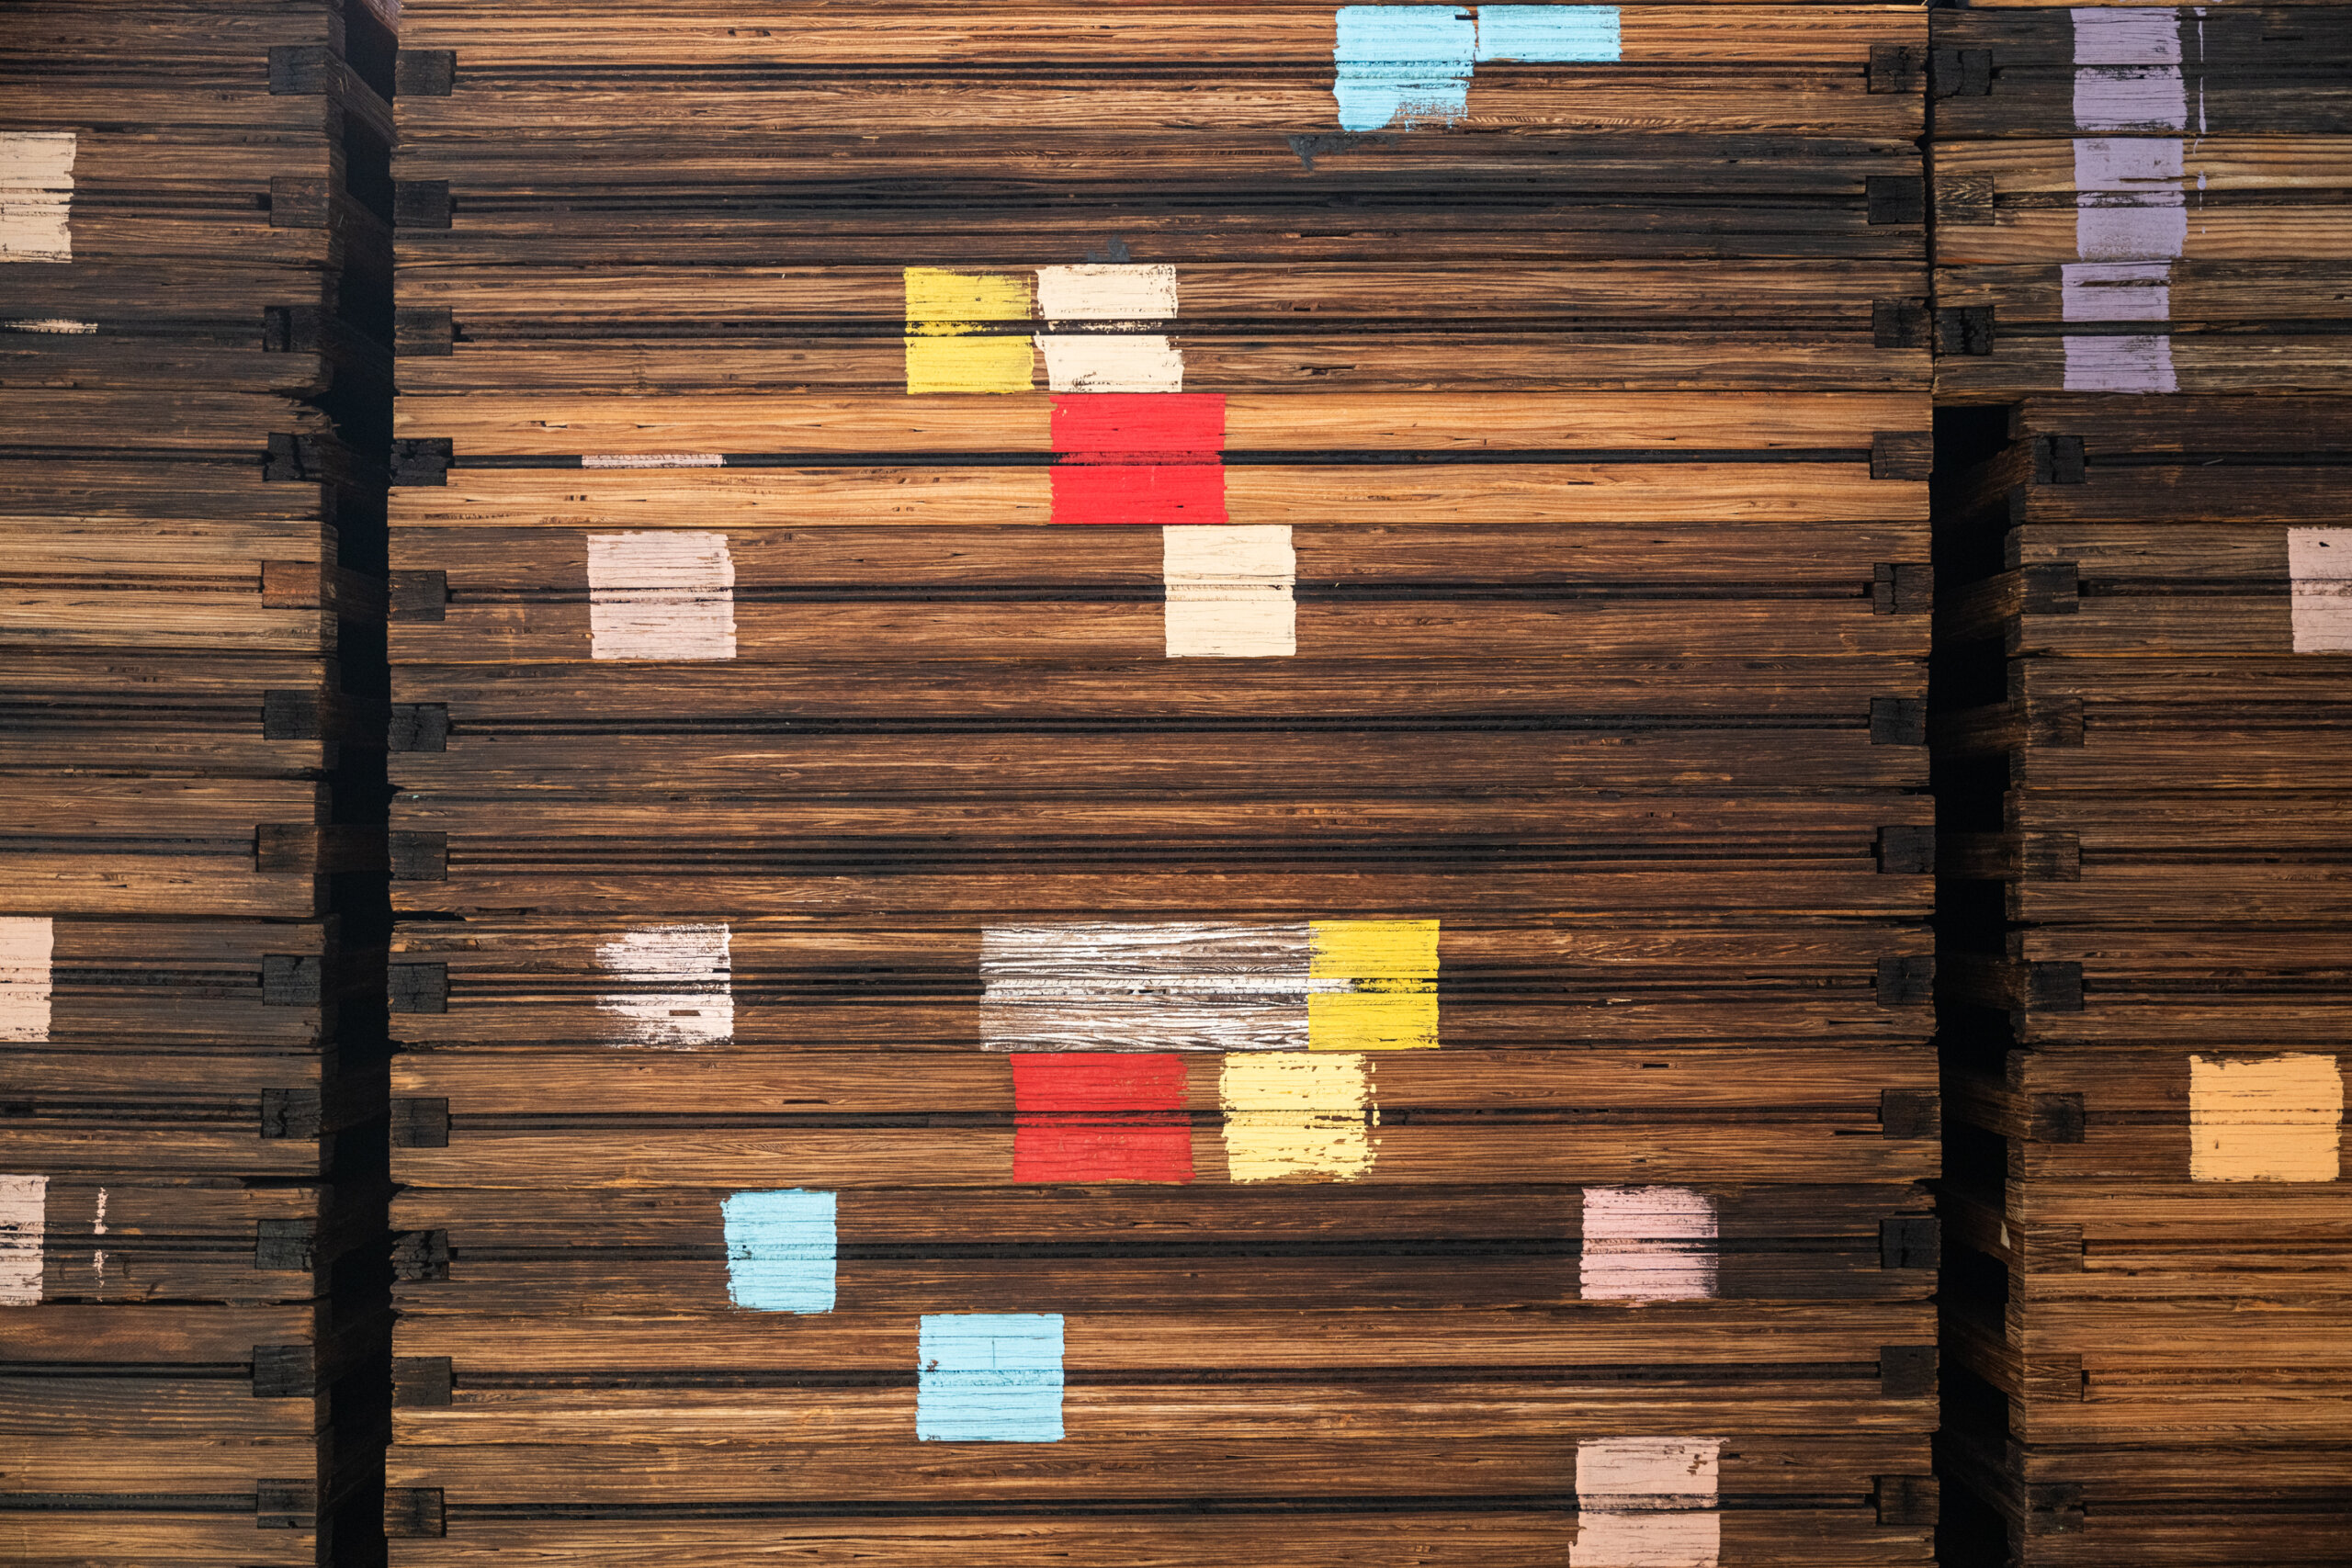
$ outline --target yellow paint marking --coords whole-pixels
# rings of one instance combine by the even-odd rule
[[[1346,1052],[1435,1048],[1439,1043],[1439,1007],[1436,990],[1440,923],[1436,920],[1341,921],[1312,921],[1310,928],[1309,1045],[1312,1050]]]
[[[905,269],[907,390],[911,394],[967,392],[996,393],[1028,391],[1033,385],[1035,353],[1030,336],[975,333],[977,324],[990,321],[1027,321],[1032,317],[1032,283],[1025,275],[974,273],[917,267]]]
[[[1373,1104],[1371,1063],[1359,1055],[1310,1055],[1295,1051],[1228,1054],[1222,1061],[1219,1086],[1230,1179],[1238,1184],[1296,1177],[1330,1179],[1357,1179],[1371,1168],[1375,1155],[1368,1121],[1377,1119]]]

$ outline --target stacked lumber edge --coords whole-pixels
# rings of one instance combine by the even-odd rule
[[[1931,1556],[1938,1070],[1932,1049],[1926,724],[1928,385],[1923,13],[1883,6],[793,6],[743,14],[424,0],[404,15],[395,193],[401,300],[391,547],[395,1397],[385,1517],[393,1562],[1030,1563],[1896,1564]]]
[[[375,1517],[385,1416],[382,944],[381,801],[381,460],[390,364],[390,25],[371,11],[320,0],[93,6],[32,0],[8,7],[0,118],[0,1527],[12,1564],[302,1564],[381,1561]]]
[[[1952,1528],[1971,1561],[2041,1564],[2336,1564],[2352,1537],[2352,1283],[2344,1269],[2352,1220],[2342,1155],[2351,802],[2342,725],[2352,693],[2352,532],[2342,525],[2352,405],[2346,399],[2345,161],[2352,150],[2352,13],[2336,7],[1937,11],[1933,128],[1939,351],[1937,760],[1947,942],[1939,959],[1950,1097],[1944,1473]]]

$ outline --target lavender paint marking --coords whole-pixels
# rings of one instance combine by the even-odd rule
[[[2169,313],[2169,265],[2162,262],[2083,262],[2062,265],[2062,317],[2068,321],[2167,321]]]
[[[2085,261],[2126,261],[2177,258],[2184,252],[2187,228],[2183,142],[2167,139],[2077,139],[2073,142],[2077,213],[2077,250]]]
[[[2062,340],[2065,356],[2064,389],[2070,391],[2099,391],[2141,393],[2172,393],[2178,389],[2168,335],[2068,335]]]

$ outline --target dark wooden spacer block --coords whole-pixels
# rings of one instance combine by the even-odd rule
[[[262,728],[264,739],[277,740],[323,739],[322,705],[317,693],[302,691],[265,691],[263,702]]]
[[[439,307],[401,307],[395,310],[394,333],[396,354],[413,356],[450,356],[454,351],[455,328],[452,310]]]
[[[386,1536],[397,1539],[442,1538],[446,1536],[446,1513],[442,1488],[386,1488],[384,1527]]]
[[[1881,1475],[1873,1478],[1873,1498],[1877,1523],[1883,1526],[1932,1527],[1939,1522],[1939,1482],[1932,1475]]]
[[[262,961],[263,1004],[270,1007],[312,1007],[320,1005],[322,993],[323,958],[316,954],[265,954]]]
[[[263,477],[266,482],[316,482],[323,479],[325,467],[322,450],[317,438],[284,433],[272,433],[267,435]]]
[[[2086,1525],[2083,1487],[2079,1483],[2035,1483],[2024,1487],[2023,1533],[2029,1537],[2082,1533]]]
[[[1928,705],[1924,698],[1904,697],[1873,697],[1870,703],[1870,737],[1871,745],[1925,745],[1928,741]]]
[[[450,1257],[448,1232],[445,1229],[399,1233],[394,1238],[392,1256],[395,1279],[405,1281],[436,1281],[448,1280]]]
[[[329,224],[333,199],[331,184],[327,178],[303,175],[273,175],[269,184],[269,223],[274,228],[324,228]]]
[[[308,1271],[313,1265],[317,1228],[311,1221],[265,1219],[257,1222],[254,1258],[254,1269],[266,1271]]]
[[[1880,1106],[1883,1136],[1889,1138],[1917,1138],[1937,1136],[1939,1132],[1939,1097],[1936,1091],[1923,1090],[1882,1089]]]
[[[272,45],[268,51],[268,90],[273,96],[292,95],[318,96],[329,92],[334,82],[335,55],[326,45]]]
[[[396,1407],[448,1407],[453,1404],[454,1385],[453,1361],[447,1357],[395,1358],[393,1361],[393,1402]]]
[[[311,1347],[301,1345],[254,1346],[252,1354],[252,1391],[254,1398],[305,1398],[316,1393]]]
[[[446,881],[447,876],[447,833],[439,831],[406,831],[389,834],[390,869],[393,879],[411,881]]]
[[[1917,1398],[1934,1393],[1937,1381],[1937,1348],[1932,1345],[1882,1346],[1879,1359],[1882,1396],[1891,1398]]]
[[[2080,1013],[2084,1008],[2084,982],[2082,964],[2072,961],[2036,961],[2028,965],[2025,977],[2027,989],[2026,1003],[2029,1010],[2036,1012]]]
[[[1944,356],[1980,356],[1993,354],[1996,335],[1996,314],[1993,307],[1942,308],[1934,312],[1934,352]]]
[[[1889,43],[1879,43],[1871,45],[1867,73],[1867,93],[1874,95],[1909,93],[1920,85],[1926,71],[1926,50],[1916,46]]]
[[[453,203],[447,180],[395,180],[393,206],[395,228],[424,231],[449,230],[452,226]]]
[[[447,50],[400,50],[396,57],[394,70],[394,91],[399,96],[446,96],[453,93],[455,75],[455,51]]]
[[[447,1010],[448,987],[447,964],[435,963],[394,963],[388,969],[389,1010],[394,1013],[444,1013]]]
[[[256,1527],[263,1529],[315,1529],[318,1489],[311,1480],[265,1479],[255,1481],[254,1508]]]
[[[1921,349],[1931,345],[1931,328],[1929,313],[1922,302],[1907,299],[1878,299],[1872,301],[1871,311],[1873,344],[1875,347]]]
[[[2029,1141],[2059,1144],[2079,1144],[2085,1140],[2086,1119],[2084,1097],[2078,1092],[2032,1094],[2028,1101],[2027,1134]]]
[[[389,610],[391,619],[409,622],[438,622],[445,619],[447,598],[447,571],[438,569],[426,570],[394,570],[388,575]]]
[[[1872,226],[1925,224],[1926,217],[1926,186],[1924,177],[1916,175],[1871,175],[1865,179],[1867,222]]]
[[[2036,483],[2067,485],[2084,484],[2087,482],[2086,446],[2082,436],[2046,435],[2036,438],[2033,447],[2034,477]]]
[[[1885,955],[1876,961],[1875,998],[1879,1007],[1922,1005],[1932,1001],[1937,962],[1932,954]]]
[[[393,705],[389,732],[389,750],[397,752],[445,752],[450,725],[446,704]]]
[[[403,438],[392,442],[390,481],[396,486],[447,486],[447,473],[454,457],[453,442],[450,438]]]
[[[448,1146],[449,1123],[448,1100],[445,1098],[395,1098],[390,1100],[390,1131],[392,1146],[411,1148],[441,1148]]]
[[[1940,1223],[1933,1216],[1906,1215],[1883,1219],[1881,1225],[1881,1258],[1883,1269],[1935,1269],[1940,1266]]]
[[[1905,480],[1927,480],[1932,476],[1934,451],[1932,433],[1926,432],[1874,432],[1871,449],[1871,477],[1874,479]]]
[[[1872,595],[1873,613],[1887,615],[1923,615],[1932,612],[1932,567],[1927,562],[1877,563],[1873,572]]]
[[[321,1091],[311,1089],[264,1089],[261,1098],[260,1124],[257,1136],[264,1140],[287,1139],[314,1139],[320,1135],[324,1116]]]
[[[1899,825],[1881,828],[1877,837],[1878,870],[1883,874],[1929,874],[1935,869],[1935,830],[1931,825]]]
[[[1931,51],[1929,69],[1931,96],[1938,98],[1990,96],[1994,73],[1993,53],[1990,50],[1937,49]]]

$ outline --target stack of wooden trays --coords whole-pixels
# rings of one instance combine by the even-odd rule
[[[396,1363],[387,1525],[402,1564],[515,1555],[696,1566],[834,1555],[877,1562],[1674,1564],[1922,1562],[1930,1552],[1938,1125],[1928,912],[1924,18],[1894,8],[953,5],[695,11],[430,0],[409,6],[399,68],[400,388],[392,513]]]
[[[383,1437],[381,932],[343,914],[382,902],[380,831],[382,699],[346,694],[347,660],[380,665],[382,489],[379,451],[390,362],[389,26],[367,9],[288,3],[11,6],[0,141],[0,794],[8,825],[0,864],[0,1492],[11,1561],[28,1564],[368,1562]]]
[[[1939,970],[1954,1092],[1946,1473],[1973,1496],[1952,1517],[2015,1564],[2333,1564],[2352,1528],[2351,1359],[2345,1351],[2352,1201],[2342,1180],[2343,1052],[2352,980],[2343,951],[2352,818],[2339,738],[2352,682],[2352,532],[2336,526],[2352,423],[2341,344],[2341,195],[2309,171],[2342,166],[2346,12],[2228,9],[1938,12],[1936,130],[1940,397],[1984,407],[1939,410],[1938,761],[1949,942]]]

